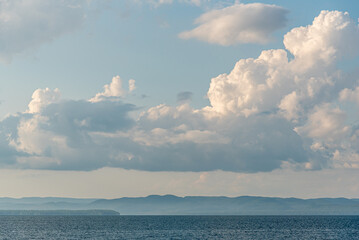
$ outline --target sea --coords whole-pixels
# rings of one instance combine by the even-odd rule
[[[123,216],[118,216],[0,216],[0,239],[106,239],[241,239],[245,240],[284,239],[334,239],[347,240],[359,239],[359,216]]]

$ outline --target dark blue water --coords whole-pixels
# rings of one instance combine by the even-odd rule
[[[247,239],[337,239],[346,240],[359,239],[359,216],[0,216],[0,239]]]

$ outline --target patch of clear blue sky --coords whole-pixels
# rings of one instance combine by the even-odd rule
[[[323,10],[333,10],[348,11],[353,19],[357,19],[359,15],[359,1],[353,0],[340,1],[336,0],[297,1],[291,0],[263,0],[261,1],[241,1],[241,3],[259,2],[279,5],[289,10],[287,27],[276,32],[274,41],[266,45],[248,44],[225,47],[192,40],[183,40],[176,37],[180,32],[194,27],[193,21],[206,10],[192,5],[176,3],[155,8],[145,4],[141,6],[123,1],[113,1],[110,8],[102,11],[97,17],[90,17],[88,22],[78,31],[61,37],[43,45],[38,48],[15,57],[9,65],[0,64],[0,116],[18,111],[23,111],[31,98],[32,92],[38,88],[60,88],[63,98],[84,99],[92,97],[95,93],[101,91],[103,85],[109,83],[114,75],[120,75],[125,82],[132,78],[136,80],[137,87],[136,96],[131,96],[128,101],[144,107],[150,107],[160,103],[175,104],[177,92],[190,91],[194,93],[193,104],[196,108],[204,106],[209,103],[204,97],[208,89],[211,78],[223,73],[228,73],[239,59],[258,56],[263,49],[283,48],[282,40],[285,33],[294,27],[308,25]],[[358,58],[343,65],[357,66]],[[146,94],[149,98],[141,99],[141,94]]]

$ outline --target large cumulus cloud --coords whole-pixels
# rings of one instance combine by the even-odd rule
[[[209,105],[201,109],[192,108],[189,101],[179,101],[177,106],[159,105],[145,110],[124,102],[127,93],[134,90],[134,81],[130,80],[128,92],[123,89],[120,77],[114,77],[111,83],[104,86],[104,91],[99,93],[94,98],[79,101],[61,100],[58,90],[42,89],[36,90],[26,112],[9,116],[0,123],[0,154],[6,157],[1,166],[28,168],[53,169],[91,170],[106,166],[153,171],[207,171],[219,169],[228,171],[247,172],[270,171],[277,168],[318,169],[328,167],[359,167],[359,131],[354,119],[348,118],[347,108],[342,108],[343,104],[358,104],[358,92],[357,79],[348,78],[337,67],[337,62],[346,57],[352,57],[359,41],[359,31],[358,26],[347,13],[323,11],[309,26],[292,29],[284,38],[286,49],[268,50],[262,52],[258,58],[242,59],[237,62],[230,73],[217,76],[211,80],[208,92]],[[135,118],[131,117],[138,111],[142,112]],[[294,56],[291,60],[288,56],[288,51]]]

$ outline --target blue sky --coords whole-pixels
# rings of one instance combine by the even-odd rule
[[[208,1],[179,0],[167,1],[109,1],[56,1],[33,0],[26,2],[1,0],[0,5],[0,77],[1,81],[0,94],[0,148],[1,170],[4,180],[12,184],[0,191],[1,196],[50,196],[99,197],[142,196],[147,194],[210,195],[252,195],[308,197],[331,196],[359,197],[359,185],[354,184],[359,166],[359,143],[358,120],[359,98],[358,77],[359,3],[355,1]],[[63,181],[74,181],[78,184],[62,189]],[[308,187],[314,181],[321,184]],[[329,181],[332,187],[323,187]],[[293,185],[299,190],[292,192]]]
[[[140,88],[138,94],[144,94],[150,96],[148,101],[142,102],[136,99],[142,105],[150,101],[152,104],[165,103],[175,104],[176,94],[181,91],[189,91],[194,92],[195,106],[203,106],[209,103],[203,97],[207,94],[209,80],[219,74],[231,71],[235,62],[242,58],[257,57],[263,49],[283,48],[282,39],[284,34],[294,27],[305,26],[311,23],[314,17],[318,15],[321,10],[337,10],[350,12],[351,17],[355,19],[359,17],[358,3],[354,1],[333,1],[303,1],[299,4],[295,1],[257,1],[270,4],[276,4],[289,10],[287,26],[274,32],[274,41],[264,45],[252,44],[238,44],[234,46],[223,47],[193,40],[183,41],[177,37],[178,33],[192,28],[194,19],[212,7],[216,7],[219,2],[215,1],[211,4],[200,6],[175,2],[171,4],[163,4],[156,7],[145,1],[141,4],[128,1],[111,1],[105,6],[100,6],[99,12],[89,14],[89,20],[69,34],[64,34],[48,42],[40,43],[35,47],[27,49],[9,63],[1,65],[1,79],[7,79],[2,88],[2,105],[0,111],[2,116],[15,111],[24,111],[34,89],[47,87],[60,89],[64,97],[77,99],[88,98],[94,94],[115,75],[120,75],[123,79],[135,78]],[[228,6],[234,2],[224,1],[223,5]],[[255,1],[241,1],[245,3],[250,3]],[[24,86],[20,90],[17,86]]]

